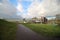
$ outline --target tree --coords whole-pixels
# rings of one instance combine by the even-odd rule
[[[25,18],[22,20],[25,21]]]
[[[26,23],[26,19],[25,18],[23,19],[24,23]]]

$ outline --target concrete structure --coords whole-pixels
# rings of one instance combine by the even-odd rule
[[[48,21],[46,17],[42,17],[38,18],[32,18],[32,22],[35,23],[42,23],[40,24],[44,23],[44,24],[48,22],[46,21]]]
[[[56,17],[56,23],[59,24],[60,24],[60,14],[57,14]]]

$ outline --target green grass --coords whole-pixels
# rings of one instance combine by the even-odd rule
[[[50,24],[22,24],[36,32],[37,33],[43,36],[50,37],[60,37],[60,26],[58,26]]]
[[[8,22],[2,19],[0,19],[0,40],[15,40],[16,36],[16,33],[17,27],[16,23]]]

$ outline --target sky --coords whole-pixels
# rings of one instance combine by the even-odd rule
[[[20,17],[25,18],[30,18],[35,17],[46,16],[51,17],[52,15],[52,17],[56,15],[56,14],[60,14],[60,0],[0,0],[0,17],[6,17],[10,18],[8,17],[13,18],[22,18]]]

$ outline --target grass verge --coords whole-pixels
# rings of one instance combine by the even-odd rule
[[[37,33],[44,36],[49,37],[60,37],[60,26],[58,26],[50,24],[22,24],[36,32]]]
[[[0,19],[0,40],[17,40],[15,39],[16,37],[16,33],[17,27],[16,23],[8,22],[2,19]]]

